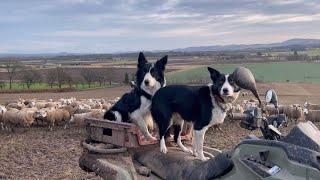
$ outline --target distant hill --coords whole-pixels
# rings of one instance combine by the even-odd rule
[[[203,46],[199,46],[183,48],[175,49],[172,51],[179,52],[189,52],[210,51],[229,51],[250,50],[254,50],[267,49],[280,48],[301,47],[307,48],[309,47],[320,46],[320,39],[292,39],[278,43],[264,44],[248,44],[250,45],[244,44],[223,45]]]
[[[299,50],[297,51],[303,50],[306,48],[313,48],[315,47],[320,48],[320,39],[301,39],[295,38],[297,39],[292,39],[284,41],[279,43],[261,44],[240,44],[222,45],[202,46],[198,46],[168,50],[164,50],[144,51],[149,55],[153,55],[158,56],[169,53],[173,54],[186,53],[208,52],[231,51],[250,51],[248,50],[257,51],[264,51],[262,50],[271,51],[285,51],[295,49]],[[39,58],[66,59],[70,59],[81,58],[85,60],[99,58],[101,59],[114,57],[115,58],[122,57],[126,57],[135,58],[138,52],[139,51],[130,51],[132,52],[126,51],[128,52],[106,53],[72,53],[66,52],[52,53],[30,54],[26,54],[0,53],[0,61],[11,57],[24,58],[28,59],[35,58]]]

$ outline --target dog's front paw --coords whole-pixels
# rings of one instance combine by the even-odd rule
[[[188,148],[184,148],[186,149],[183,149],[183,153],[184,152],[188,153],[193,154],[193,150]]]
[[[160,152],[161,152],[165,154],[166,154],[168,150],[167,150],[166,146],[160,146]]]
[[[198,157],[198,154],[196,150],[194,149],[193,148],[192,154],[193,156]]]
[[[152,141],[157,141],[157,138],[153,136],[151,136],[147,138],[149,139],[147,140]]]
[[[199,157],[199,156],[196,158],[202,161],[206,161],[210,159],[209,157],[204,157],[206,156]]]

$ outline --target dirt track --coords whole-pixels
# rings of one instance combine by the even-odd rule
[[[70,127],[67,131],[60,127],[52,132],[48,131],[46,127],[33,127],[30,129],[19,129],[13,133],[4,132],[0,130],[0,179],[4,178],[13,179],[100,179],[93,174],[89,174],[81,170],[78,166],[78,159],[82,151],[79,142],[85,138],[85,133],[83,128]],[[308,84],[258,84],[260,93],[264,93],[266,89],[270,87],[276,89],[280,96],[280,103],[290,104],[297,103],[304,103],[305,100],[309,100],[314,103],[320,103],[320,85]],[[233,147],[238,143],[246,136],[251,133],[259,135],[258,131],[251,132],[240,127],[238,122],[234,122],[226,121],[222,126],[222,131],[211,129],[206,134],[205,144],[212,147],[225,150]],[[15,100],[20,97],[25,98],[32,98],[45,99],[50,98],[57,99],[61,97],[92,98],[99,98],[104,97],[108,99],[119,96],[131,88],[126,87],[113,88],[85,91],[62,93],[15,94],[0,95],[0,102]],[[292,127],[292,125],[283,130],[286,132]],[[246,100],[251,97],[245,97]]]

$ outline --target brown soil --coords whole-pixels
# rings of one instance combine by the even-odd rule
[[[4,132],[0,132],[0,179],[100,179],[93,174],[89,174],[81,170],[78,166],[78,159],[82,151],[80,147],[80,141],[85,138],[84,130],[72,127],[66,130],[60,127],[51,132],[44,127],[35,127],[28,129],[17,129],[15,133]]]

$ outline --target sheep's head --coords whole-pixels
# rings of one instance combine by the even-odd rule
[[[47,116],[47,112],[43,110],[38,110],[40,111],[36,111],[35,114],[35,118],[45,118]]]
[[[28,107],[32,107],[31,108],[36,106],[36,102],[35,101],[31,101],[28,105],[30,106]]]
[[[304,104],[304,108],[308,108],[310,104],[309,104],[307,100]]]
[[[79,110],[83,110],[84,109],[84,105],[80,104],[78,107]]]
[[[70,121],[69,119],[69,123],[73,123],[74,121],[74,116],[71,116]]]
[[[0,106],[0,114],[2,114],[7,111],[6,107],[2,106]]]
[[[240,104],[237,104],[235,108],[236,111],[239,112],[242,110],[242,106],[241,108]]]

